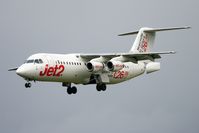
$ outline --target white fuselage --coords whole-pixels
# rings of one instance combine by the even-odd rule
[[[92,84],[96,84],[97,91],[106,91],[106,84],[116,84],[130,79],[138,76],[146,72],[147,74],[161,70],[160,69],[160,63],[155,61],[156,59],[160,59],[162,54],[174,54],[176,51],[151,52],[154,43],[156,32],[171,30],[188,29],[191,27],[184,27],[162,28],[150,28],[144,27],[137,31],[121,34],[118,36],[124,36],[129,35],[138,34],[129,52],[121,53],[111,53],[89,54],[55,54],[41,53],[35,54],[29,57],[25,63],[19,67],[15,68],[9,69],[10,72],[15,70],[18,75],[24,78],[28,82],[24,84],[26,88],[30,88],[32,84],[28,81],[38,81],[57,82],[61,82],[63,87],[67,87],[67,94],[76,94],[77,90],[76,86],[71,86],[71,84],[85,84],[83,85]]]
[[[27,59],[27,61],[31,61],[25,63],[18,68],[17,73],[17,74],[21,76],[27,80],[41,81],[58,82],[68,83],[83,84],[89,84],[92,76],[94,74],[98,74],[97,72],[89,72],[86,66],[87,61],[83,59],[77,54],[47,54],[43,53],[41,54],[35,54],[31,56]],[[145,64],[142,62],[135,63],[131,62],[126,62],[125,61],[124,66],[121,70],[117,71],[107,71],[105,66],[103,71],[100,72],[99,75],[104,75],[103,78],[105,75],[106,83],[107,84],[114,84],[119,83],[125,81],[142,74],[145,72]],[[42,60],[42,64],[36,61],[35,63],[35,60],[40,60],[38,59]]]

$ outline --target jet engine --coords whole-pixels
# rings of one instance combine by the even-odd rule
[[[146,72],[147,74],[150,73],[160,70],[160,63],[158,62],[151,62],[147,64],[146,67]]]
[[[99,62],[88,62],[86,65],[86,66],[88,70],[88,71],[93,72],[98,72],[103,70],[104,68],[104,64]]]
[[[122,62],[118,61],[108,61],[107,64],[108,70],[111,71],[118,71],[122,69],[123,69],[124,65]]]

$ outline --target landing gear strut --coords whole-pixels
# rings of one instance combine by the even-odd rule
[[[67,92],[69,95],[74,94],[78,93],[77,92],[77,88],[74,86],[71,87],[71,83],[62,83],[62,86],[67,87]]]
[[[31,86],[31,84],[32,83],[29,82],[25,83],[25,87],[28,88],[32,87]]]
[[[105,91],[106,89],[106,84],[102,83],[101,84],[97,84],[96,87],[97,91]]]

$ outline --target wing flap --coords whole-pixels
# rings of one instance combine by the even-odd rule
[[[162,57],[159,55],[164,54],[175,54],[175,52],[173,51],[168,51],[164,52],[152,52],[138,53],[134,54],[128,53],[121,55],[130,59],[132,58],[137,60],[135,61],[146,60],[150,60],[159,59]]]

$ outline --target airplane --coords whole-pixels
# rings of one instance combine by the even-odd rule
[[[125,36],[137,34],[137,36],[129,52],[119,53],[85,54],[86,53],[62,54],[39,53],[29,56],[23,65],[19,67],[10,69],[7,71],[16,71],[16,74],[20,76],[26,80],[25,87],[30,89],[31,85],[30,81],[32,81],[61,82],[63,87],[67,87],[67,94],[77,94],[77,88],[71,84],[84,84],[82,85],[96,84],[97,91],[106,91],[106,85],[120,83],[129,80],[145,73],[149,74],[150,73],[160,70],[160,63],[154,60],[162,58],[160,55],[169,54],[174,54],[176,51],[155,52],[151,52],[154,43],[156,32],[164,31],[185,29],[189,29],[191,27],[183,27],[161,28],[153,28],[143,27],[138,31],[130,32],[117,35],[120,36]]]

